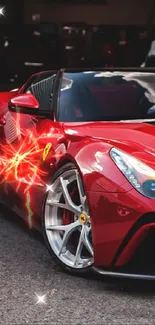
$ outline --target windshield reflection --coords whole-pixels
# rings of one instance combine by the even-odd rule
[[[155,73],[140,72],[108,71],[89,71],[89,73],[82,72],[70,73],[64,72],[62,86],[60,93],[59,108],[59,120],[62,121],[74,122],[99,121],[120,121],[140,119],[151,119],[155,118]]]

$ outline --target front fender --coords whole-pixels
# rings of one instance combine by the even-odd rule
[[[76,143],[72,143],[69,147],[67,151],[67,156],[69,160],[69,156],[73,162],[77,165],[81,173],[85,186],[86,191],[103,192],[109,192],[113,193],[126,192],[132,189],[131,184],[126,180],[124,176],[112,160],[109,154],[110,150],[113,147],[108,143],[99,140],[89,139],[84,140]]]

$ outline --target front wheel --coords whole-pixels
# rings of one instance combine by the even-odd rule
[[[60,265],[65,269],[71,272],[78,273],[76,274],[84,273],[90,270],[94,260],[93,256],[94,256],[92,243],[91,226],[91,221],[89,211],[87,198],[79,172],[71,162],[60,169],[53,177],[51,186],[46,198],[43,219],[44,236],[49,250],[51,254],[59,265]]]

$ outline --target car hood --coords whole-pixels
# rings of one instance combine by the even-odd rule
[[[155,169],[155,125],[143,122],[113,122],[109,123],[105,122],[89,122],[87,123],[64,123],[64,130],[67,137],[70,141],[74,142],[86,137],[90,137],[93,139],[107,143],[110,147],[116,147],[130,154],[139,159],[150,166]]]

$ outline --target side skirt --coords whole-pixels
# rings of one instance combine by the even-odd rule
[[[92,269],[95,273],[97,273],[101,275],[108,276],[112,277],[123,278],[142,280],[155,280],[155,275],[140,274],[128,273],[117,272],[105,270],[101,268],[99,268],[95,266],[93,266]]]

